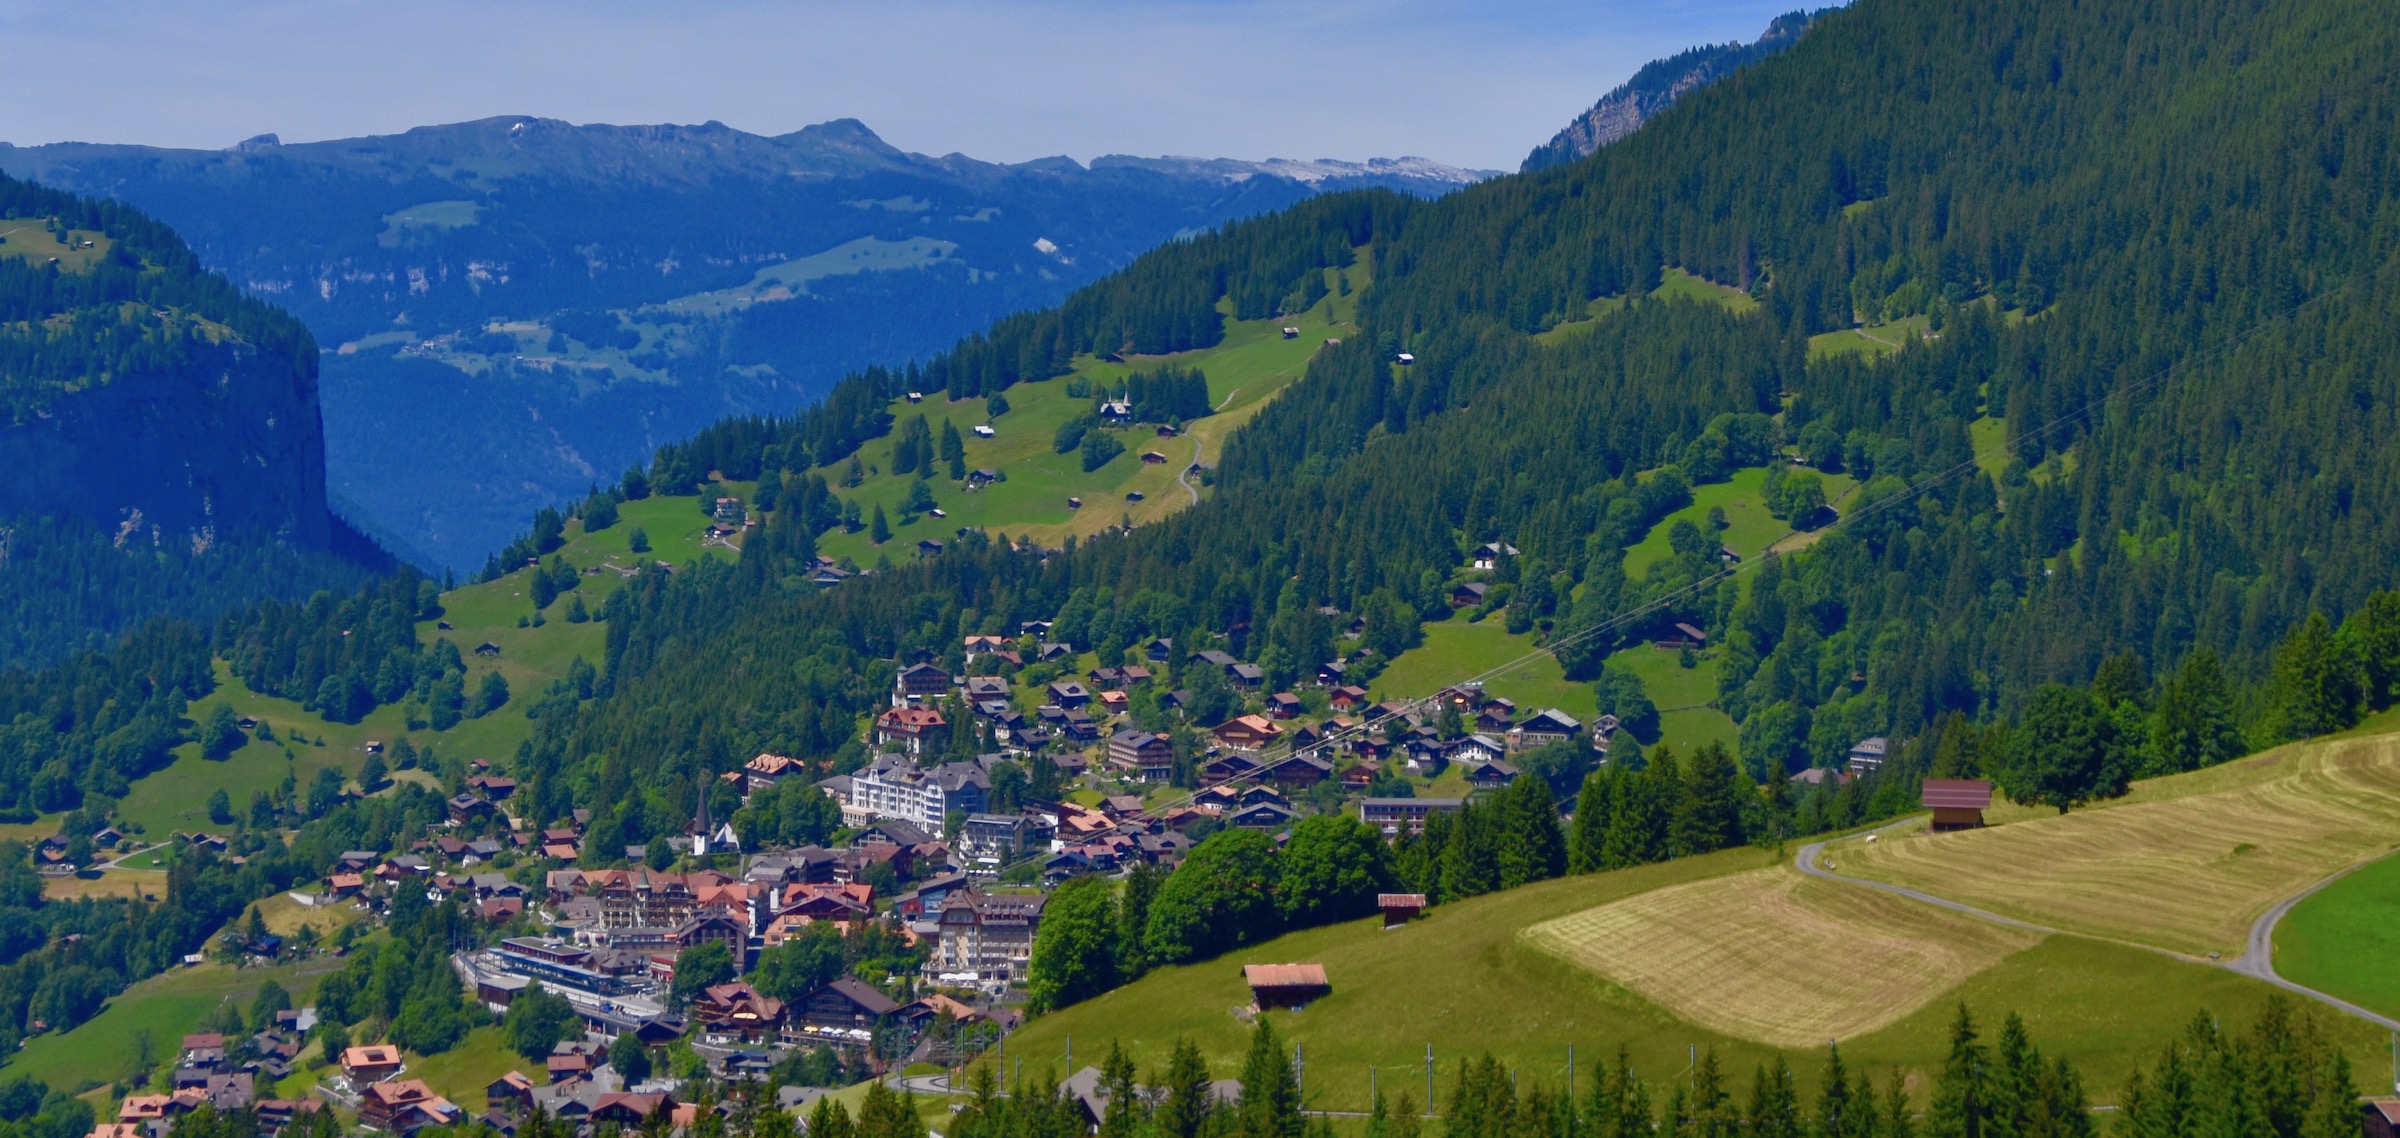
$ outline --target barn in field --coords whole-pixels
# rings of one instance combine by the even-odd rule
[[[1984,826],[1983,813],[1991,805],[1991,784],[1987,779],[1928,779],[1922,784],[1922,802],[1932,813],[1931,829],[1936,833],[1977,828]]]
[[[1407,894],[1385,893],[1378,896],[1378,903],[1383,919],[1383,928],[1387,930],[1403,926],[1417,917],[1426,906],[1427,897],[1423,894]]]
[[[1308,1003],[1330,993],[1330,984],[1322,964],[1306,963],[1302,964],[1257,964],[1244,966],[1244,977],[1253,994],[1256,1007],[1262,1011],[1278,1008],[1302,1008]]]

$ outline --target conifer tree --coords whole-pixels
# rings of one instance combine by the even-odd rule
[[[2192,770],[2237,758],[2247,748],[2238,726],[2232,693],[2217,653],[2204,648],[2189,654],[2162,687],[2155,716],[2153,735],[2158,774]]]
[[[1101,1068],[1102,1084],[1107,1094],[1106,1112],[1097,1131],[1101,1138],[1131,1138],[1145,1120],[1136,1084],[1137,1073],[1134,1062],[1113,1039]]]
[[[1527,773],[1514,780],[1495,800],[1502,817],[1501,843],[1497,852],[1499,888],[1506,889],[1564,874],[1567,863],[1567,848],[1548,781]]]
[[[1739,1109],[1730,1092],[1726,1089],[1717,1054],[1712,1046],[1703,1050],[1690,1081],[1691,1097],[1689,1105],[1692,1138],[1739,1138],[1742,1122]]]
[[[2312,613],[2304,624],[2289,635],[2277,650],[2269,695],[2274,727],[2281,739],[2301,739],[2343,730],[2357,721],[2360,698],[2359,671],[2345,643],[2337,636],[2322,613]]]
[[[1873,1138],[1873,1099],[1871,1086],[1861,1090],[1853,1085],[1836,1044],[1829,1044],[1825,1066],[1821,1078],[1813,1129],[1816,1138]]]
[[[1238,1105],[1236,1133],[1242,1138],[1300,1138],[1304,1130],[1299,1093],[1292,1060],[1266,1014],[1259,1015],[1241,1077],[1242,1089]]]
[[[1605,837],[1614,804],[1612,791],[1617,769],[1613,764],[1588,773],[1578,791],[1570,850],[1570,870],[1580,875],[1605,869],[1604,853]]]
[[[1215,1106],[1209,1070],[1196,1045],[1187,1038],[1179,1038],[1171,1051],[1169,1061],[1161,1080],[1165,1093],[1153,1119],[1163,1138],[1199,1138],[1207,1128]]]
[[[1752,1138],[1802,1138],[1802,1115],[1794,1074],[1781,1055],[1777,1053],[1771,1066],[1761,1065],[1755,1069],[1746,1132]]]
[[[1742,795],[1755,791],[1722,744],[1711,741],[1694,752],[1687,765],[1672,823],[1671,851],[1678,856],[1709,852],[1741,844],[1744,839],[1742,829]]]
[[[1925,1119],[1925,1138],[1983,1138],[1988,1111],[1986,1053],[1967,1007],[1962,1002],[1952,1024],[1949,1050],[1942,1073],[1937,1077]]]

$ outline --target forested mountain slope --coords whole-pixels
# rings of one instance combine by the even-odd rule
[[[1307,662],[1329,645],[1313,606],[1429,608],[1424,593],[1477,542],[1502,537],[1523,549],[1517,576],[1546,581],[1562,627],[1590,626],[1716,571],[1709,546],[1688,547],[1626,581],[1618,552],[1655,508],[1629,476],[1671,463],[1692,483],[1768,458],[1743,415],[1768,415],[1808,459],[1865,481],[1848,523],[1742,582],[1689,592],[1656,618],[1697,621],[1726,642],[1721,688],[1753,770],[1828,760],[1866,733],[1922,735],[1928,758],[1941,716],[2007,717],[2040,682],[2086,680],[2112,651],[2162,674],[2202,648],[2224,656],[2238,683],[2264,680],[2269,650],[2313,610],[2344,615],[2387,579],[2400,537],[2389,434],[2400,392],[2386,367],[2395,303],[2391,58],[2395,32],[2371,5],[2260,4],[2235,10],[1872,0],[1828,17],[1794,49],[1690,98],[1639,134],[1576,165],[1492,182],[1433,203],[1334,197],[1153,254],[1052,312],[1009,319],[917,374],[866,377],[794,423],[731,423],[660,455],[662,480],[803,468],[883,430],[866,395],[920,387],[964,397],[1057,373],[1077,350],[1171,351],[1210,341],[1214,302],[1271,311],[1354,245],[1373,244],[1380,276],[1361,307],[1364,332],[1317,356],[1305,381],[1232,441],[1217,497],[1168,522],[1047,558],[974,547],[815,597],[779,590],[776,557],[809,549],[808,524],[769,529],[739,569],[639,591],[610,637],[612,695],[536,741],[533,776],[548,805],[611,802],[641,754],[690,755],[659,768],[677,786],[756,748],[823,754],[871,701],[865,661],[1054,613],[1079,588],[1111,608],[1119,641],[1181,629],[1222,631],[1253,658]],[[1657,302],[1611,308],[1569,334],[1533,338],[1615,296],[1645,290],[1669,264],[1752,290],[1757,311]],[[1938,337],[1887,359],[1808,355],[1809,335],[1910,312],[1929,316]],[[1979,421],[2012,440],[1995,478],[1964,467]],[[2107,412],[2037,430],[2115,391]],[[2243,710],[2265,732],[2274,708]]]
[[[361,575],[327,555],[333,551],[374,558],[327,510],[314,343],[298,322],[210,274],[170,229],[118,203],[82,199],[0,176],[0,456],[0,660],[23,663],[105,643],[135,619],[165,613],[205,617],[234,599],[358,584]]]
[[[0,149],[0,171],[135,204],[179,228],[209,265],[304,320],[325,346],[326,429],[332,485],[344,508],[433,564],[478,564],[536,509],[580,495],[667,443],[727,414],[781,412],[810,402],[847,370],[922,356],[1010,312],[1047,305],[1163,241],[1334,190],[1370,185],[1438,195],[1483,175],[1419,159],[1365,163],[1100,158],[1087,167],[1062,157],[1012,165],[901,152],[852,119],[767,138],[719,125],[615,126],[507,116],[373,137],[284,145],[265,137],[220,152],[74,143]]]

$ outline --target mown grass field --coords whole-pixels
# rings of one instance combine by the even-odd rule
[[[1523,933],[1528,943],[1609,978],[1686,1020],[1737,1036],[1799,1049],[1829,1038],[1855,1038],[1897,1022],[1956,984],[2043,939],[2040,935],[1984,922],[1878,891],[1802,876],[1795,868],[1780,866],[1661,889],[1530,927]]]
[[[1836,849],[1842,872],[1908,885],[2048,926],[2192,953],[2239,954],[2252,920],[2277,900],[2353,864],[2400,845],[2400,736],[2371,736],[2291,745],[2214,769],[2152,781],[2119,803],[2062,816],[2026,817],[1986,829],[1939,835],[1925,833]]]
[[[141,1035],[148,1035],[153,1059],[162,1062],[173,1056],[182,1036],[195,1030],[205,1015],[229,999],[246,1010],[260,987],[271,978],[292,992],[296,1003],[305,1003],[317,980],[342,964],[332,957],[319,957],[297,965],[237,969],[214,962],[172,970],[139,983],[113,1000],[96,1016],[66,1033],[46,1033],[32,1038],[0,1067],[0,1077],[38,1079],[57,1089],[74,1090],[123,1078],[131,1074]]]
[[[1220,1077],[1237,1072],[1248,1028],[1232,1012],[1249,999],[1239,977],[1245,963],[1316,962],[1326,966],[1335,992],[1299,1012],[1271,1012],[1279,1032],[1306,1048],[1308,1105],[1316,1109],[1363,1110],[1370,1104],[1370,1066],[1378,1067],[1384,1092],[1406,1089],[1422,1103],[1424,1050],[1435,1047],[1438,1093],[1446,1102],[1458,1061],[1487,1051],[1531,1081],[1560,1082],[1570,1044],[1584,1073],[1623,1045],[1638,1072],[1661,1087],[1686,1067],[1687,1047],[1713,1047],[1745,1086],[1749,1069],[1781,1050],[1812,1086],[1822,1054],[1815,1038],[1783,1049],[1689,1020],[1604,975],[1537,947],[1521,930],[1653,892],[1745,875],[1782,875],[1780,854],[1743,849],[1624,871],[1551,881],[1442,907],[1402,930],[1384,933],[1373,920],[1291,934],[1201,965],[1164,969],[1103,997],[1035,1020],[1010,1040],[1001,1064],[1071,1073],[1063,1055],[1072,1036],[1076,1067],[1094,1062],[1117,1040],[1149,1071],[1180,1038],[1196,1042]],[[1912,1010],[1840,1042],[1851,1071],[1908,1071],[1920,1102],[1946,1051],[1950,1019],[1963,1001],[1990,1032],[2011,1010],[2022,1013],[2044,1053],[2075,1062],[2096,1102],[2113,1103],[2127,1075],[2200,1013],[2247,1024],[2276,990],[2231,972],[2080,937],[2058,935],[1940,979]],[[1803,961],[1773,921],[1759,921],[1753,933],[1759,944],[1690,979],[1694,985],[1759,983],[1752,971],[1795,968],[1839,972],[1851,961],[1855,944],[1838,938],[1821,961]],[[2357,1021],[2319,1017],[2328,1036],[2362,1064],[2382,1054],[2383,1036]],[[1909,908],[1884,912],[1868,897],[1878,924],[1917,928]]]
[[[859,504],[863,524],[880,505],[891,525],[891,540],[877,546],[869,530],[827,533],[818,541],[821,553],[869,567],[881,556],[896,562],[914,558],[919,540],[950,542],[965,528],[1058,546],[1070,535],[1087,537],[1125,521],[1137,525],[1161,520],[1192,504],[1194,494],[1177,480],[1196,460],[1212,467],[1223,453],[1226,440],[1299,376],[1326,338],[1344,334],[1370,271],[1364,258],[1348,270],[1352,295],[1331,295],[1301,314],[1249,321],[1226,318],[1224,340],[1210,349],[1116,362],[1081,356],[1072,375],[1017,385],[1005,392],[1009,410],[994,420],[983,397],[950,402],[936,392],[914,405],[901,398],[890,406],[896,423],[923,414],[938,441],[945,419],[962,434],[966,469],[997,469],[1007,480],[974,491],[949,479],[941,466],[928,484],[943,518],[924,513],[904,524],[902,511],[915,478],[892,469],[896,436],[868,442],[858,454],[869,476],[856,487],[840,487],[849,460],[818,469],[841,497]],[[1103,384],[1168,364],[1204,370],[1214,414],[1192,421],[1179,437],[1161,438],[1151,424],[1111,430],[1124,452],[1094,471],[1083,471],[1080,453],[1057,454],[1052,445],[1059,426],[1092,410],[1090,400],[1067,396],[1067,386],[1077,378]],[[972,428],[988,422],[996,434],[980,439]],[[1144,464],[1143,453],[1156,452],[1167,461]],[[1281,336],[1285,325],[1301,330],[1295,339]]]
[[[2302,901],[2276,925],[2273,948],[2276,968],[2282,976],[2387,1015],[2400,1015],[2400,974],[2391,965],[2400,955],[2400,858],[2387,858],[2359,868]]]

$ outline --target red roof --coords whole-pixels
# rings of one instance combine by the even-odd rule
[[[1989,808],[1991,804],[1991,783],[1987,780],[1929,779],[1922,783],[1922,801],[1927,808],[1981,810]]]
[[[1272,988],[1331,988],[1322,964],[1267,964],[1243,966],[1246,983],[1253,989]]]
[[[1383,909],[1422,909],[1426,907],[1426,894],[1405,894],[1385,893],[1378,896],[1379,907]]]

